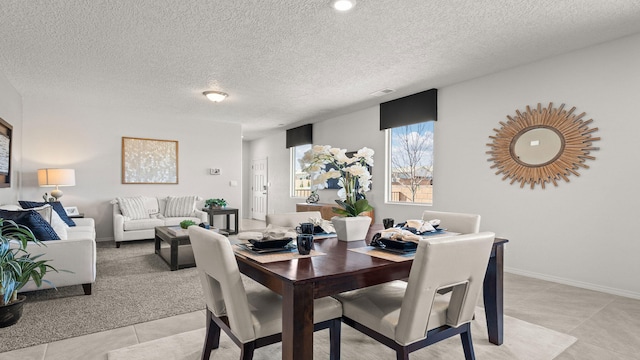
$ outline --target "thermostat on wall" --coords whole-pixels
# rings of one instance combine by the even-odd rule
[[[210,171],[210,175],[220,175],[221,172],[220,169],[216,168],[211,168]]]

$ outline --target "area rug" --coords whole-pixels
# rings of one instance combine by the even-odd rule
[[[488,342],[483,310],[479,308],[473,323],[472,332],[475,351],[477,359],[506,360],[552,360],[575,342],[575,337],[511,317],[505,316],[504,323],[505,329],[503,345],[497,346]],[[108,352],[108,360],[199,360],[206,330],[203,328]],[[379,360],[396,358],[393,351],[343,324],[341,340],[341,359],[356,359]],[[411,359],[416,360],[424,359],[455,360],[464,358],[460,338],[456,336],[411,354]],[[238,359],[240,355],[239,349],[224,333],[221,337],[220,348],[212,352],[211,358],[217,360]],[[329,347],[328,330],[314,333],[314,358],[323,359],[328,358]],[[254,359],[259,360],[281,359],[281,344],[274,344],[254,351]]]
[[[113,242],[99,242],[97,250],[97,276],[92,295],[86,297],[80,285],[76,286],[63,287],[58,290],[43,290],[25,293],[27,297],[22,317],[17,324],[0,330],[0,352],[2,352],[102,331],[204,309],[205,305],[199,279],[195,268],[184,269],[177,271],[169,271],[169,267],[155,254],[153,241],[124,242],[118,250]],[[13,334],[30,334],[27,336],[13,336]]]

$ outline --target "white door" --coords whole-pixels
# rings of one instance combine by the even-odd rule
[[[265,220],[267,209],[267,192],[268,188],[267,179],[267,159],[252,160],[252,209],[251,207],[252,218],[258,220]]]

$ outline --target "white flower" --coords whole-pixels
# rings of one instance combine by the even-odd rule
[[[359,177],[365,174],[365,173],[368,174],[368,170],[363,165],[359,164],[353,164],[345,169],[345,171],[350,173],[355,176]]]
[[[331,146],[325,145],[327,146],[315,145],[311,148],[312,154],[318,155],[322,154],[326,155],[330,155],[329,151],[330,147]]]
[[[325,174],[328,180],[330,178],[337,179],[341,178],[342,175],[341,172],[335,169],[330,169],[329,171],[325,173]]]
[[[358,151],[355,155],[355,157],[362,158],[364,158],[365,163],[371,166],[373,166],[373,160],[374,150],[371,149],[366,147],[361,148],[363,149],[358,150]]]
[[[311,149],[306,152],[301,159],[300,163],[304,170],[311,175],[312,190],[323,189],[327,187],[327,180],[332,179],[338,179],[338,184],[340,188],[337,195],[344,201],[350,203],[355,203],[358,194],[362,195],[366,192],[370,190],[371,182],[371,175],[367,167],[373,165],[373,150],[365,147],[361,149],[352,157],[347,156],[346,149],[334,148],[327,145],[314,145]],[[327,170],[327,165],[331,165],[331,169]]]

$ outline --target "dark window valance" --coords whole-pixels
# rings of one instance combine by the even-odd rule
[[[289,148],[301,145],[312,144],[312,124],[305,125],[290,129],[286,131],[286,148]]]
[[[425,91],[380,104],[380,130],[419,123],[427,121],[437,121],[437,88]]]

